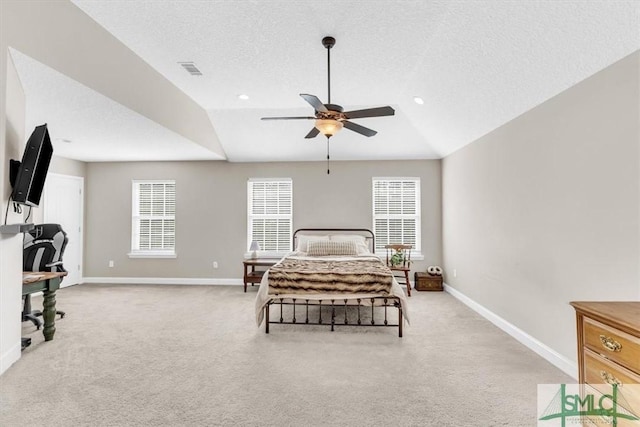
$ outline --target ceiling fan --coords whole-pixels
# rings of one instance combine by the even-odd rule
[[[327,50],[327,62],[328,92],[327,103],[323,104],[318,97],[308,94],[300,94],[300,96],[314,108],[315,112],[314,116],[290,117],[263,117],[262,120],[291,120],[302,119],[315,120],[315,127],[304,137],[308,139],[316,137],[320,132],[328,138],[334,135],[344,127],[350,130],[368,137],[376,135],[376,131],[350,121],[352,119],[386,116],[391,116],[395,113],[394,109],[388,106],[350,111],[344,111],[342,106],[335,104],[331,104],[330,61],[330,50],[335,44],[335,38],[328,36],[322,39],[322,44]]]

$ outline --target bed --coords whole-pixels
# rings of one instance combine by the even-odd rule
[[[404,292],[387,266],[374,254],[375,242],[374,234],[368,229],[322,229],[297,229],[293,235],[293,251],[284,257],[263,275],[256,298],[255,307],[256,321],[259,327],[264,321],[266,334],[271,324],[328,325],[333,332],[336,326],[398,327],[398,337],[403,335],[403,323],[408,321],[407,301]]]

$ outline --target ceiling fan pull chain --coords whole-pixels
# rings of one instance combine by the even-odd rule
[[[329,143],[329,137],[327,137],[327,174],[330,174],[329,161],[330,163]]]

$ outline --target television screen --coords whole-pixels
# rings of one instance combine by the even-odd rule
[[[27,142],[23,155],[22,160],[17,169],[11,198],[14,202],[30,206],[37,207],[39,204],[53,151],[46,123],[35,128]]]

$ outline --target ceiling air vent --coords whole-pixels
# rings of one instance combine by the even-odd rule
[[[202,75],[201,71],[197,68],[193,62],[178,62],[188,73],[194,76],[200,76]]]

